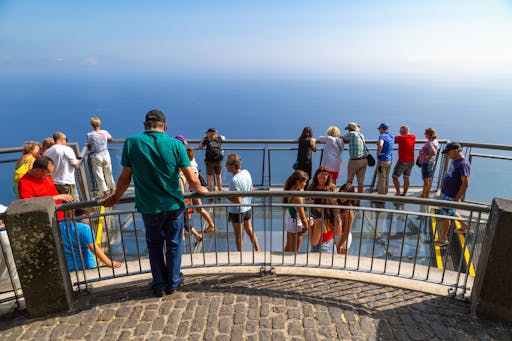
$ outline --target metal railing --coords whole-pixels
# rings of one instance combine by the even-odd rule
[[[205,197],[218,200],[203,206],[210,211],[216,223],[221,222],[215,234],[205,234],[205,241],[194,246],[194,241],[187,235],[184,267],[211,267],[215,266],[258,265],[265,269],[292,264],[296,267],[315,267],[373,273],[397,277],[409,277],[416,280],[449,286],[455,295],[464,296],[470,289],[482,242],[485,237],[482,229],[486,222],[489,205],[478,205],[443,202],[424,199],[373,196],[369,194],[355,194],[349,196],[368,204],[353,208],[357,218],[354,249],[347,257],[333,253],[320,255],[311,254],[307,249],[292,255],[281,252],[285,234],[282,225],[284,205],[279,202],[284,193],[276,191],[259,191],[244,194],[255,198],[254,209],[257,220],[257,234],[264,242],[262,251],[255,253],[245,251],[239,254],[234,251],[233,239],[226,216],[226,211],[230,204],[216,202],[221,198],[235,194],[209,194]],[[99,225],[104,225],[105,231],[99,243],[110,256],[123,261],[122,270],[97,267],[91,275],[91,270],[75,272],[74,283],[79,291],[86,290],[90,283],[107,279],[149,272],[149,264],[145,253],[144,230],[140,215],[133,210],[133,199],[127,199],[114,211],[101,212],[95,200],[72,205],[95,207],[92,226],[95,234]],[[280,189],[285,179],[291,172],[296,153],[296,140],[229,140],[224,143],[225,150],[242,154],[245,168],[252,171],[256,189]],[[490,203],[490,199],[472,200],[471,192],[474,187],[486,185],[491,198],[499,195],[499,191],[507,188],[502,184],[497,188],[493,185],[501,175],[482,173],[478,170],[491,171],[512,165],[512,146],[465,142],[461,142],[465,154],[472,163],[470,201]],[[437,232],[437,221],[443,218],[456,222],[453,217],[444,217],[426,208],[452,207],[462,211],[476,226],[465,238],[451,238],[458,243],[451,243],[446,250],[437,250],[431,243]],[[88,153],[84,147],[80,152],[77,143],[71,145],[84,161],[77,173],[77,185],[84,201],[94,198],[95,184],[88,165]],[[13,303],[15,309],[23,305],[23,298],[17,280],[15,266],[0,268],[6,270],[0,279],[11,285],[10,289],[0,293],[0,303]],[[0,149],[0,166],[4,171],[0,172],[4,186],[10,190],[14,164],[21,154],[22,147]],[[433,188],[438,190],[449,163],[445,157],[439,156],[436,166]],[[120,154],[122,139],[109,144],[111,152]],[[7,245],[2,241],[1,254],[4,259],[13,258]],[[430,236],[420,235],[409,229],[409,225],[424,230],[432,229]],[[319,164],[321,152],[313,153],[313,164]],[[369,204],[372,200],[386,203],[383,207]],[[196,158],[200,164],[203,155],[202,151],[196,151]],[[483,161],[499,162],[500,167],[491,166]],[[7,239],[5,230],[0,228],[1,240]],[[202,226],[203,221],[195,217],[195,226]],[[397,231],[398,221],[402,222],[402,233]],[[421,185],[411,179],[411,188]],[[252,255],[252,262],[246,262],[247,254]],[[428,257],[420,252],[429,248]],[[196,145],[199,140],[190,140],[191,145]],[[114,167],[120,165],[113,156]],[[329,264],[325,264],[325,258],[330,256]],[[428,264],[418,263],[428,258]],[[376,141],[368,140],[369,147]],[[417,246],[409,241],[415,238]],[[424,276],[419,278],[419,268]],[[366,180],[372,178],[367,172]],[[74,208],[64,205],[62,209]],[[234,253],[238,262],[233,261]],[[5,216],[0,213],[0,221]],[[368,256],[364,250],[371,251]],[[419,140],[417,144],[426,142]]]
[[[304,268],[315,268],[373,274],[419,281],[428,285],[440,285],[449,290],[451,295],[465,298],[471,289],[480,248],[485,237],[484,231],[489,210],[487,206],[449,202],[431,199],[388,197],[377,195],[322,192],[257,191],[253,192],[213,193],[204,197],[214,202],[200,206],[209,210],[215,221],[216,229],[211,233],[203,233],[203,241],[196,243],[191,235],[186,232],[182,268],[257,266],[264,272],[271,272],[281,267]],[[141,217],[133,208],[133,198],[125,198],[115,211],[91,214],[94,238],[110,258],[122,262],[122,268],[114,269],[99,265],[92,269],[75,270],[72,274],[73,285],[81,292],[87,292],[93,283],[116,278],[149,273],[150,269],[145,242],[144,228]],[[340,209],[351,209],[356,214],[352,230],[352,244],[347,255],[338,254],[335,247],[328,252],[312,252],[307,232],[304,236],[302,247],[294,252],[283,252],[286,235],[284,224],[284,210],[292,205],[280,203],[283,197],[299,196],[313,198],[355,199],[361,202],[361,206],[325,206]],[[256,251],[245,235],[241,251],[236,249],[233,231],[228,220],[227,212],[230,207],[237,206],[223,199],[235,196],[249,196],[253,198],[253,225],[261,250]],[[471,222],[471,231],[465,235],[450,234],[451,243],[445,248],[434,246],[434,240],[439,233],[438,222],[444,219],[449,220],[453,228],[461,218]],[[445,217],[434,210],[440,208],[456,208],[465,218]],[[60,205],[59,210],[67,210],[84,206],[97,207],[95,202]],[[204,224],[198,213],[192,224],[201,232]],[[103,219],[103,240],[99,242],[97,234],[97,223]],[[302,204],[308,213],[309,218],[311,208],[319,205]],[[75,216],[62,223],[73,224]],[[75,269],[80,261],[75,258]]]
[[[20,309],[24,307],[24,303],[22,291],[13,257],[11,248],[5,227],[0,227],[0,315],[7,312]],[[4,214],[0,214],[0,222],[5,220]]]

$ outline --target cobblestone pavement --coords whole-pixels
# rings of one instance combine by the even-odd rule
[[[110,340],[330,340],[338,339],[347,340],[512,340],[512,326],[473,318],[469,314],[469,305],[450,298],[390,287],[346,280],[291,276],[208,275],[204,276],[187,276],[185,284],[179,292],[162,298],[153,298],[148,283],[132,283],[127,287],[78,297],[75,311],[53,315],[40,319],[31,319],[20,314],[0,321],[0,340],[33,339],[37,340],[60,339]]]

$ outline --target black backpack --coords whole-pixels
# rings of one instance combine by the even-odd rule
[[[220,137],[215,138],[217,139],[207,140],[206,143],[206,161],[212,161],[214,162],[223,160],[222,141]]]

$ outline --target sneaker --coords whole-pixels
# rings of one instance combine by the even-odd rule
[[[443,247],[447,247],[449,243],[447,242],[449,241],[435,241],[435,245],[441,247],[441,248]]]
[[[153,289],[153,293],[155,297],[164,297],[166,295],[166,291],[158,289]]]

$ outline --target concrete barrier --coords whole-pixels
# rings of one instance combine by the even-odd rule
[[[510,256],[512,255],[512,200],[495,198],[492,204],[491,211],[486,230],[486,238],[482,248],[477,270],[477,276],[475,279],[471,297],[472,305],[471,310],[473,314],[489,318],[512,322],[512,293],[511,289],[512,277],[512,269]]]
[[[70,309],[72,305],[73,292],[59,230],[55,216],[55,206],[54,201],[50,196],[30,199],[14,200],[9,206],[6,212],[6,221],[7,231],[28,312],[30,316],[43,316],[47,314]]]

